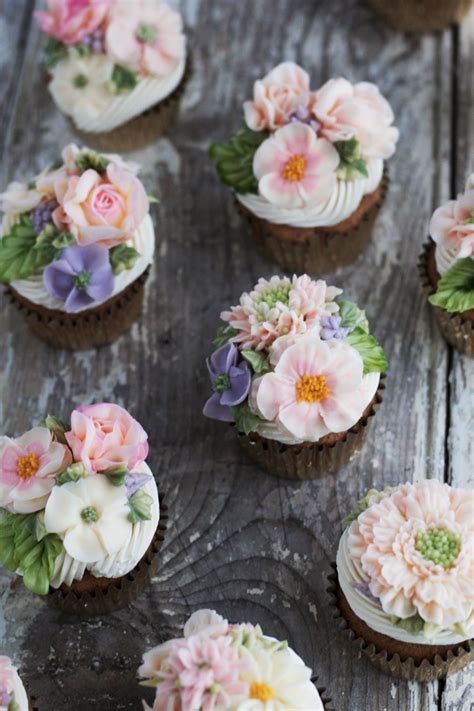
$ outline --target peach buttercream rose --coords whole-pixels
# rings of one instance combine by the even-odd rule
[[[83,463],[89,473],[97,473],[121,464],[127,464],[129,472],[138,464],[144,461],[148,453],[148,436],[140,424],[123,408],[117,405],[109,403],[99,403],[86,406],[82,406],[73,411],[71,419],[71,430],[65,434],[68,443],[73,453],[74,459]]]
[[[456,200],[451,200],[435,210],[430,222],[430,233],[434,241],[440,246],[454,251],[457,259],[474,256],[474,172],[468,179],[465,192],[459,195]]]
[[[35,14],[41,28],[47,34],[68,45],[72,45],[80,42],[87,36],[99,28],[105,18],[113,0],[48,0],[47,11],[39,12]]]

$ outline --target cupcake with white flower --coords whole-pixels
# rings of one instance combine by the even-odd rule
[[[332,578],[332,603],[351,631],[352,636],[364,641],[363,649],[377,666],[389,674],[419,681],[430,681],[458,670],[474,659],[473,637],[474,633],[474,492],[449,486],[436,480],[425,480],[414,484],[408,483],[381,491],[371,490],[344,522],[347,526],[340,541],[337,557],[337,575]]]
[[[246,623],[233,625],[212,610],[200,610],[192,615],[185,625],[182,638],[170,640],[145,653],[138,674],[144,686],[155,688],[155,697],[152,708],[144,702],[144,708],[150,711],[158,711],[171,708],[175,711],[186,711],[190,709],[219,709],[231,711],[323,711],[323,702],[312,680],[312,672],[288,644],[264,635],[260,627]]]
[[[431,219],[429,228],[431,240],[425,247],[419,262],[419,268],[424,288],[441,331],[448,342],[460,351],[474,358],[474,172],[467,180],[465,191],[436,209]]]
[[[49,415],[41,425],[16,438],[0,436],[0,536],[3,542],[0,552],[0,563],[22,576],[26,588],[44,597],[49,604],[73,613],[86,615],[102,613],[125,605],[145,587],[158,562],[157,552],[162,541],[166,514],[160,517],[160,501],[156,484],[146,460],[148,449],[147,435],[139,423],[122,407],[108,402],[80,407],[73,411],[69,424]]]
[[[365,440],[368,424],[381,401],[381,375],[388,367],[384,351],[371,333],[365,313],[353,303],[340,298],[342,290],[305,275],[298,277],[293,278],[274,276],[269,280],[261,278],[252,291],[241,295],[239,304],[220,314],[225,324],[219,328],[214,342],[215,350],[207,362],[213,392],[204,407],[204,414],[210,418],[234,423],[242,443],[254,460],[270,473],[294,479],[318,478],[343,466]]]
[[[44,47],[50,79],[49,90],[57,106],[71,121],[74,127],[84,141],[102,150],[131,150],[154,140],[165,130],[175,116],[187,74],[186,43],[181,15],[161,0],[97,0],[78,3],[73,0],[47,0],[45,9],[35,14],[41,28],[48,36]]]
[[[262,79],[255,82],[253,100],[243,103],[245,125],[225,144],[212,144],[210,152],[221,180],[233,190],[239,207],[249,220],[258,244],[272,259],[289,271],[323,272],[353,262],[369,240],[373,223],[385,193],[384,162],[394,154],[399,131],[393,126],[393,111],[376,86],[368,82],[351,83],[343,78],[331,79],[316,91],[311,89],[309,74],[293,62],[283,62]]]
[[[0,240],[0,281],[8,284],[11,298],[24,312],[29,325],[36,335],[54,346],[75,349],[85,349],[109,344],[130,328],[140,314],[147,272],[154,256],[155,238],[153,225],[149,212],[149,199],[142,183],[137,176],[138,165],[124,161],[117,155],[104,155],[70,144],[63,151],[59,164],[48,168],[28,181],[11,183],[0,197],[0,209],[4,212]]]
[[[30,711],[32,708],[31,702],[16,669],[13,665],[11,660],[8,656],[0,655],[0,711]]]

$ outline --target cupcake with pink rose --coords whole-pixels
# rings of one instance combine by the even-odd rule
[[[151,707],[144,701],[146,711],[188,711],[192,709],[219,709],[230,711],[329,711],[312,680],[312,671],[287,643],[264,634],[260,626],[248,623],[232,624],[211,609],[194,612],[185,624],[182,637],[169,640],[145,653],[137,674],[142,684],[154,690],[150,695]]]
[[[8,656],[4,655],[0,655],[0,711],[34,711],[31,700],[28,695],[24,685],[21,680],[17,670]]]
[[[84,142],[100,150],[133,150],[156,140],[175,118],[188,73],[186,46],[181,15],[161,0],[47,0],[44,10],[37,12],[36,19],[47,36],[44,46],[47,67],[50,77],[49,90],[58,108],[67,116],[74,128]]]
[[[433,313],[446,340],[453,346],[470,357],[474,357],[474,172],[467,180],[465,191],[458,195],[456,199],[448,201],[436,209],[431,219],[429,228],[431,239],[425,246],[419,262],[419,269],[424,289],[433,308]]]
[[[48,415],[42,423],[17,437],[0,436],[0,561],[5,567],[21,576],[25,587],[43,598],[49,605],[80,616],[102,614],[126,605],[144,589],[158,565],[158,552],[164,537],[167,515],[153,475],[146,461],[148,453],[148,438],[144,428],[123,408],[111,402],[80,406],[73,411],[69,423]]]
[[[53,346],[74,349],[85,349],[109,344],[129,329],[140,315],[146,278],[154,256],[155,238],[153,225],[149,212],[149,199],[142,183],[137,176],[138,165],[124,161],[117,155],[104,155],[70,144],[63,150],[61,160],[27,181],[11,183],[0,197],[0,208],[4,213],[0,241],[0,280],[7,284],[12,301],[22,310],[31,329],[35,334]]]
[[[212,392],[204,407],[204,416],[233,424],[243,445],[253,460],[269,473],[296,480],[319,478],[344,466],[364,442],[369,425],[382,399],[383,384],[380,377],[389,368],[384,351],[370,330],[365,313],[354,303],[341,298],[342,290],[305,275],[301,276],[261,278],[251,291],[242,293],[238,304],[220,313],[224,324],[219,327],[214,343],[214,351],[207,362]]]
[[[354,261],[369,241],[374,221],[387,189],[384,162],[394,154],[399,132],[393,125],[394,115],[389,103],[374,84],[367,82],[352,83],[343,78],[331,79],[317,90],[310,89],[310,74],[293,62],[283,62],[254,84],[253,99],[243,103],[244,125],[227,143],[212,144],[210,152],[221,180],[233,190],[239,208],[249,220],[258,245],[271,258],[288,271],[315,272],[329,271]]]
[[[432,478],[418,482],[402,484],[379,491],[372,488],[343,522],[346,527],[339,544],[335,574],[330,576],[331,604],[346,633],[379,669],[393,676],[424,682],[442,678],[459,670],[474,660],[474,587],[474,491],[456,488]]]

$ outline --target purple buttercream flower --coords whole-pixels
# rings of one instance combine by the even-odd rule
[[[128,499],[130,497],[150,480],[152,479],[152,476],[148,474],[140,472],[130,472],[126,475],[125,482],[126,492]]]
[[[249,393],[251,382],[251,373],[248,363],[240,357],[239,349],[232,343],[227,343],[212,354],[207,364],[214,392],[205,405],[203,411],[204,415],[211,418],[230,422],[235,421],[230,408],[243,402]]]
[[[303,123],[310,126],[317,133],[321,128],[322,124],[316,120],[314,116],[310,110],[305,106],[301,104],[296,110],[290,117],[290,122],[296,122]]]
[[[54,199],[47,202],[41,203],[30,212],[30,217],[36,234],[39,235],[48,223],[52,222],[52,214],[59,204]]]
[[[322,340],[343,339],[355,328],[353,327],[343,327],[340,325],[341,321],[341,317],[332,315],[330,316],[322,317],[320,321],[321,327],[321,331],[320,335]]]
[[[8,707],[11,702],[11,696],[9,692],[8,694],[7,687],[3,685],[0,685],[0,706]]]
[[[105,53],[105,32],[98,29],[88,35],[82,40],[84,45],[88,47],[96,54]]]
[[[370,600],[376,604],[381,608],[381,603],[380,599],[372,594],[369,587],[368,583],[363,584],[361,583],[353,583],[353,587]]]
[[[99,245],[94,244],[86,246],[75,245],[65,248],[59,258],[45,268],[43,278],[46,289],[52,297],[63,301],[67,312],[77,312],[95,303],[105,301],[112,294],[114,286],[114,277],[107,248]]]

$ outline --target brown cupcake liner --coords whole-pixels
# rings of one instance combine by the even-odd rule
[[[69,614],[84,618],[105,614],[121,609],[137,598],[150,582],[151,577],[156,574],[159,562],[159,553],[166,533],[168,517],[168,508],[164,501],[164,495],[160,494],[160,520],[153,539],[146,553],[133,570],[119,578],[95,578],[89,574],[86,584],[91,586],[96,585],[94,590],[81,589],[83,581],[74,581],[71,586],[63,585],[56,590],[50,588],[50,592],[43,598],[48,606]]]
[[[451,313],[440,307],[429,304],[438,324],[440,330],[447,342],[462,353],[474,359],[474,320],[465,317],[460,313]],[[422,286],[427,298],[435,293],[436,289],[430,276],[429,265],[429,260],[434,258],[434,244],[428,241],[424,246],[418,262],[418,268],[421,280]]]
[[[115,341],[128,330],[139,317],[142,310],[145,283],[149,273],[149,267],[145,272],[120,293],[97,307],[73,314],[43,307],[30,301],[22,296],[11,286],[7,287],[6,294],[9,299],[23,314],[31,331],[38,337],[53,347],[74,350],[85,350],[107,345]]]
[[[461,21],[473,5],[473,0],[370,0],[371,5],[375,11],[396,29],[401,31],[430,32],[445,29]]]
[[[251,459],[265,471],[275,476],[298,481],[322,478],[341,469],[362,446],[367,436],[370,425],[383,399],[385,374],[381,374],[381,379],[374,398],[357,423],[345,433],[331,434],[314,443],[305,443],[297,445],[288,445],[262,437],[256,433],[245,434],[238,432],[239,440]]]
[[[374,192],[364,197],[356,211],[346,220],[332,227],[326,228],[299,228],[286,225],[278,225],[258,217],[246,208],[237,200],[238,208],[248,220],[258,247],[261,252],[287,271],[297,273],[316,273],[330,272],[353,263],[369,243],[374,223],[388,190],[389,180],[387,168],[385,168],[382,180]]]
[[[100,133],[85,132],[78,128],[70,117],[65,116],[70,126],[83,144],[98,151],[109,152],[118,152],[136,150],[155,142],[164,133],[177,117],[180,101],[192,73],[192,61],[189,55],[184,73],[180,83],[173,92],[157,104],[136,117],[108,132]]]
[[[350,611],[352,620],[346,619],[346,614],[341,607],[341,599],[342,593],[338,580],[336,563],[332,563],[333,572],[328,576],[329,586],[327,590],[333,619],[338,620],[337,625],[356,650],[361,651],[367,656],[373,665],[383,672],[393,677],[426,683],[439,679],[443,679],[467,666],[474,658],[474,645],[472,639],[460,645],[454,645],[438,647],[424,644],[426,657],[421,657],[419,651],[420,645],[399,642],[383,635],[374,632],[352,612],[346,601],[346,606]],[[379,640],[387,642],[391,647],[390,651],[371,641],[370,637],[375,637]],[[352,627],[356,625],[364,629],[366,638],[361,637]],[[410,654],[411,648],[419,653],[416,661]],[[400,651],[393,651],[398,647]]]

